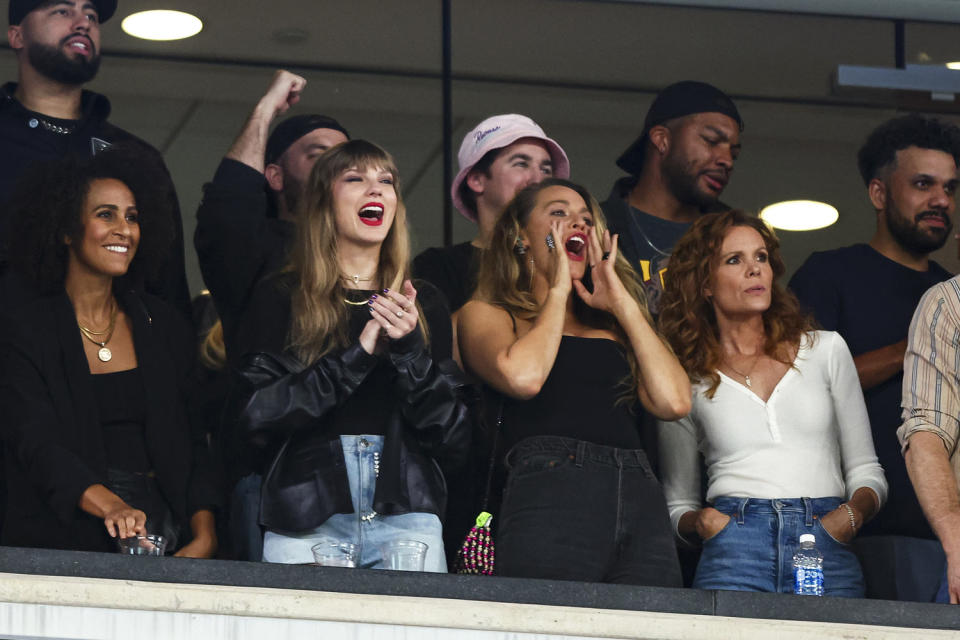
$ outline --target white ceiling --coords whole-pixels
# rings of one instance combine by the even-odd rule
[[[478,121],[489,114],[513,111],[529,114],[564,146],[572,160],[573,175],[603,200],[618,174],[613,160],[636,135],[655,91],[680,79],[708,80],[734,96],[746,121],[742,155],[724,201],[752,210],[774,201],[802,196],[830,201],[841,210],[840,222],[825,231],[781,234],[788,266],[793,269],[813,250],[867,240],[875,224],[855,168],[855,150],[872,127],[896,113],[899,97],[834,94],[831,77],[838,64],[894,65],[892,20],[743,10],[750,3],[726,1],[738,9],[680,7],[649,3],[558,0],[452,0],[453,104],[456,142]],[[298,112],[315,111],[337,116],[355,135],[379,142],[397,156],[419,247],[442,242],[442,172],[440,3],[435,0],[376,1],[295,0],[210,2],[123,0],[118,15],[104,26],[104,62],[93,88],[112,97],[115,121],[163,150],[178,188],[188,235],[202,188],[278,65],[303,73],[309,82]],[[120,18],[134,11],[161,6],[191,11],[205,20],[204,30],[193,39],[168,44],[136,40],[120,32]],[[910,21],[906,27],[907,62],[960,61],[960,24]],[[831,0],[830,7],[888,12],[911,7],[919,19],[952,9],[943,20],[960,20],[960,0]],[[17,73],[12,53],[0,51],[0,76],[13,79]],[[295,44],[278,42],[275,32],[302,29],[307,39]],[[457,241],[471,237],[471,225],[457,216],[454,232]],[[960,271],[954,245],[940,254],[946,267]],[[187,251],[193,291],[202,287],[192,251]],[[759,4],[784,8],[800,3],[771,0]],[[956,104],[937,103],[936,109],[960,112]]]

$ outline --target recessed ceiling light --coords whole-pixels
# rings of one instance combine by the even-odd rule
[[[135,13],[128,16],[121,22],[121,28],[130,35],[142,39],[164,41],[183,39],[193,36],[200,32],[203,27],[202,21],[195,16],[184,12],[169,10],[150,10]]]
[[[946,63],[946,65],[949,69],[956,70],[960,70],[960,61],[953,61],[955,62],[950,62]]]
[[[807,200],[794,200],[781,202],[769,205],[760,212],[760,217],[773,227],[786,230],[797,231],[811,230],[826,227],[835,223],[838,218],[838,212],[836,208],[826,203]]]

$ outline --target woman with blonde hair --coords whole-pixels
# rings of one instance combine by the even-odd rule
[[[446,571],[440,521],[446,497],[443,477],[437,463],[454,464],[464,457],[470,433],[452,369],[441,364],[451,353],[450,319],[440,294],[420,282],[417,290],[409,280],[409,241],[395,163],[388,153],[367,141],[355,140],[334,147],[320,158],[311,173],[297,218],[298,229],[290,265],[284,272],[259,284],[237,335],[245,356],[241,376],[247,387],[241,398],[240,428],[255,447],[267,450],[272,460],[264,474],[260,521],[266,529],[262,559],[273,562],[311,563],[311,545],[325,537],[357,545],[359,567],[385,567],[380,545],[397,540],[416,540],[427,544],[426,571]]]
[[[660,455],[663,481],[674,529],[683,541],[702,540],[703,550],[693,585],[700,588],[782,592],[793,593],[792,559],[801,534],[812,533],[824,556],[824,585],[827,595],[858,597],[864,594],[861,569],[848,543],[885,500],[887,485],[876,457],[856,369],[844,340],[834,332],[817,331],[799,310],[796,299],[776,282],[784,271],[777,238],[764,222],[739,210],[701,216],[675,246],[666,279],[659,325],[694,383],[693,409],[685,419],[660,425]],[[706,507],[701,502],[699,451],[705,458],[707,477]]]
[[[638,404],[662,419],[677,419],[689,410],[690,386],[681,366],[653,328],[637,275],[617,250],[617,237],[608,234],[599,206],[585,189],[566,180],[549,179],[520,191],[496,225],[492,243],[481,264],[477,294],[459,313],[458,328],[461,355],[468,370],[504,396],[499,429],[508,473],[497,528],[497,571],[500,575],[668,586],[681,586],[680,571],[662,492],[644,452],[635,409]]]

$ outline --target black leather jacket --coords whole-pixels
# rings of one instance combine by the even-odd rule
[[[391,344],[387,356],[368,355],[358,344],[329,354],[306,368],[288,354],[258,352],[245,357],[240,372],[242,387],[238,426],[254,446],[276,450],[266,472],[261,497],[261,524],[270,528],[297,532],[318,527],[333,514],[353,512],[343,453],[338,436],[324,431],[324,417],[363,383],[368,373],[386,356],[396,371],[396,384],[400,386],[402,401],[393,410],[384,441],[384,451],[374,497],[374,510],[385,515],[420,512],[444,515],[446,496],[445,481],[438,462],[451,469],[465,461],[471,436],[466,402],[471,391],[455,364],[448,360],[440,364],[432,360],[418,330]]]

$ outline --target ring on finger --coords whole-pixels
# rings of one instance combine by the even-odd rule
[[[602,257],[601,260],[604,261],[608,260],[610,253],[609,251],[605,251],[602,253]]]
[[[402,318],[404,314],[404,311],[402,310],[398,311],[395,314],[397,318]]]

